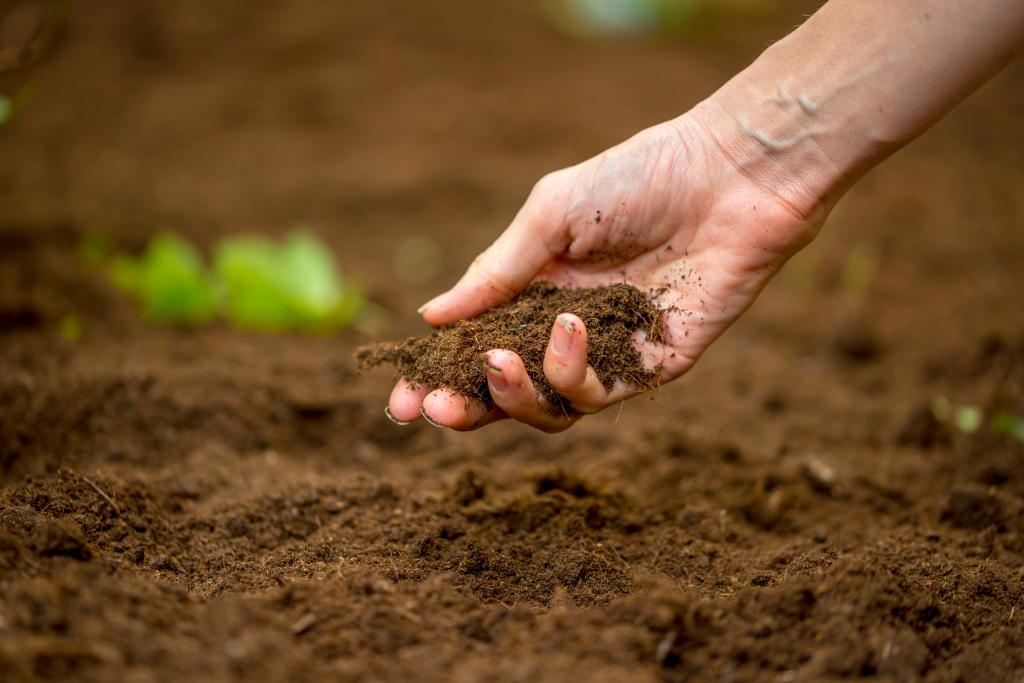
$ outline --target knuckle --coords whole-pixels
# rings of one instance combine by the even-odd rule
[[[555,171],[544,175],[533,186],[530,196],[532,198],[541,198],[551,194],[559,183],[561,171]]]
[[[571,394],[577,393],[583,383],[583,378],[575,379],[566,377],[564,373],[567,368],[560,368],[554,373],[546,374],[546,378],[548,382],[558,393],[568,397]]]
[[[477,286],[476,294],[495,298],[502,301],[507,300],[517,293],[511,282],[496,269],[490,258],[485,255],[481,255],[471,264],[470,269]]]

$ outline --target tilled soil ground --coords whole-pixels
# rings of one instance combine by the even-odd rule
[[[365,338],[352,331],[336,337],[263,336],[218,326],[183,331],[147,325],[78,258],[82,236],[102,228],[126,246],[139,246],[159,228],[176,228],[202,245],[235,231],[279,232],[305,221],[334,248],[344,269],[395,315],[388,338],[423,332],[411,310],[449,283],[514,213],[534,179],[689,107],[800,18],[789,6],[773,21],[742,19],[675,43],[571,43],[549,31],[527,2],[226,2],[78,2],[54,52],[33,70],[38,93],[30,109],[0,133],[0,652],[3,680],[181,681],[192,680],[813,681],[860,677],[897,681],[1020,681],[1024,675],[1024,445],[984,429],[965,435],[931,418],[933,399],[1024,411],[1024,68],[1015,66],[850,193],[816,243],[790,264],[750,313],[684,379],[552,437],[503,423],[470,435],[391,423],[384,416],[389,376],[357,377],[350,354]],[[60,337],[60,320],[76,314],[84,332],[75,343]]]

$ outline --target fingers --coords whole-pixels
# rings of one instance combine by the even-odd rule
[[[406,425],[422,417],[435,426],[446,427],[461,431],[477,428],[506,416],[498,409],[487,409],[481,401],[469,399],[444,389],[434,389],[422,385],[414,386],[403,378],[396,385],[392,391],[385,413],[389,419],[400,425]]]
[[[481,400],[470,399],[446,389],[436,389],[427,394],[423,399],[420,413],[432,426],[447,427],[457,431],[466,431],[476,429],[506,416],[498,409],[488,408]]]
[[[575,314],[563,313],[556,318],[545,354],[543,369],[545,376],[554,389],[578,410],[585,413],[597,412],[609,404],[610,398],[594,371],[587,363],[587,333],[584,323]]]
[[[421,417],[420,409],[424,399],[430,392],[430,388],[421,385],[414,388],[407,380],[401,379],[396,385],[391,392],[385,414],[393,421],[402,425],[407,424]]]
[[[452,289],[434,298],[418,310],[430,325],[438,326],[477,315],[512,298],[528,285],[564,246],[552,240],[552,223],[548,218],[551,212],[546,209],[552,193],[539,190],[539,185],[506,231],[487,249],[474,260],[465,274]]]
[[[543,365],[544,375],[551,386],[565,401],[554,407],[538,393],[519,356],[509,350],[493,350],[488,353],[486,371],[489,390],[495,406],[489,409],[480,400],[470,399],[446,389],[414,388],[404,379],[396,385],[389,401],[388,416],[400,425],[422,417],[433,425],[462,431],[475,429],[508,416],[548,432],[562,431],[578,420],[581,414],[594,413],[639,393],[640,389],[618,380],[608,391],[587,362],[587,331],[582,320],[574,314],[563,313],[556,318],[546,350]],[[663,380],[685,371],[694,360],[678,354],[663,344],[646,341],[644,333],[637,333],[635,341],[647,367],[661,367]]]
[[[562,414],[558,414],[537,392],[519,356],[511,351],[495,350],[487,354],[487,371],[489,390],[496,405],[508,416],[547,432],[559,432],[571,426],[580,416],[574,411],[562,410]]]

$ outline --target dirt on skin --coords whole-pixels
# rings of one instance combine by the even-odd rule
[[[673,42],[572,42],[549,30],[531,2],[223,1],[77,3],[54,51],[30,72],[37,82],[32,105],[0,131],[0,676],[5,681],[567,681],[1019,681],[1024,675],[1024,445],[988,424],[1001,410],[1024,416],[1024,308],[1018,305],[1024,265],[1024,65],[1016,65],[850,191],[814,244],[788,264],[752,309],[682,378],[551,437],[504,421],[472,434],[393,424],[383,415],[391,378],[357,375],[351,352],[370,339],[351,330],[335,337],[266,336],[217,325],[193,330],[150,326],[79,257],[82,238],[101,228],[126,248],[140,248],[159,228],[179,229],[207,251],[223,235],[243,230],[279,234],[303,220],[332,246],[345,272],[395,315],[387,336],[400,339],[423,330],[414,308],[451,284],[516,211],[538,176],[589,156],[655,121],[678,115],[742,67],[815,5],[783,9],[767,24],[738,19]],[[937,400],[981,407],[985,421],[969,434],[935,417]],[[26,72],[0,74],[3,91]]]
[[[536,389],[552,412],[566,411],[566,404],[547,381],[543,372],[544,358],[553,325],[560,313],[574,313],[583,322],[588,335],[587,360],[606,389],[611,390],[617,379],[636,387],[651,388],[658,374],[644,368],[638,350],[632,340],[634,333],[643,332],[647,341],[661,341],[661,316],[645,293],[630,285],[619,284],[591,289],[561,289],[550,283],[541,281],[533,284],[511,302],[490,310],[475,318],[445,326],[428,335],[410,338],[400,343],[379,343],[358,348],[354,358],[362,371],[382,365],[394,365],[396,376],[405,378],[415,385],[450,389],[463,396],[479,398],[487,405],[492,404],[486,377],[486,353],[493,349],[511,350],[519,355]]]

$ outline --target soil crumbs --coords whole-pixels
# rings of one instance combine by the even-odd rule
[[[562,313],[575,313],[583,322],[587,331],[587,359],[606,389],[611,389],[618,378],[630,385],[646,388],[653,386],[658,373],[645,369],[631,338],[636,331],[643,331],[649,341],[661,341],[661,320],[659,312],[643,292],[627,283],[589,289],[562,289],[542,280],[533,284],[512,302],[490,310],[474,319],[451,324],[425,336],[410,338],[401,343],[383,343],[365,346],[356,351],[356,360],[362,370],[389,363],[395,366],[396,374],[415,384],[447,388],[467,397],[476,397],[488,404],[492,403],[486,378],[486,352],[493,349],[509,349],[520,356],[538,392],[545,398],[550,409],[556,412],[563,407],[559,396],[546,380],[543,371],[544,355],[556,316]]]

